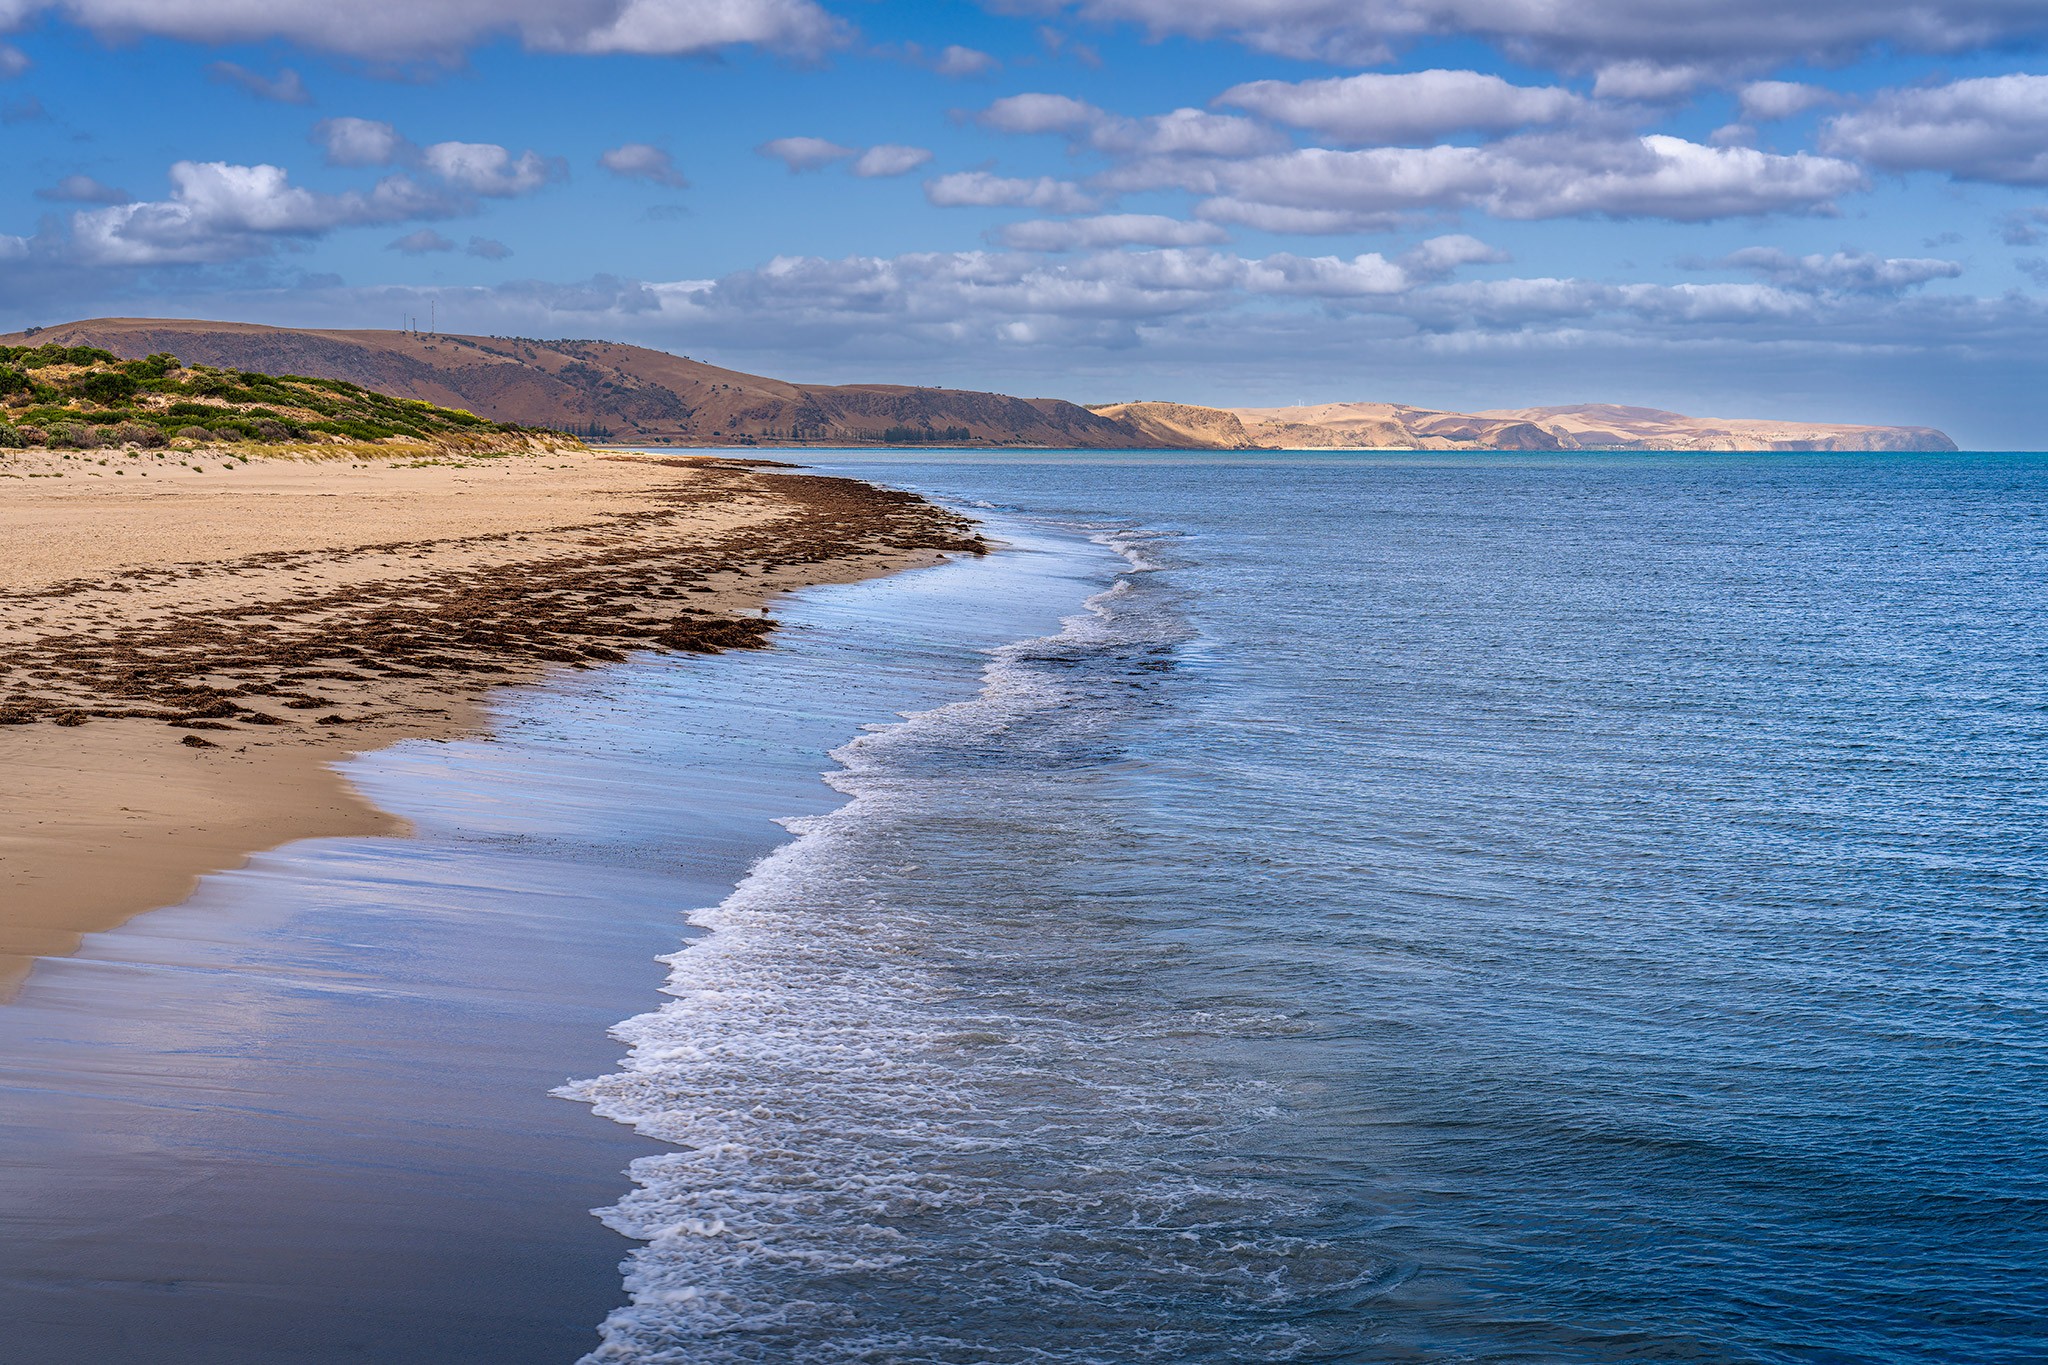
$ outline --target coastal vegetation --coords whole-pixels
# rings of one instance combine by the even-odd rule
[[[551,435],[417,400],[395,398],[344,380],[185,364],[168,352],[127,361],[100,347],[55,345],[0,347],[0,447],[61,450],[198,448],[391,444],[395,453],[420,445],[477,450],[524,444],[530,438]]]

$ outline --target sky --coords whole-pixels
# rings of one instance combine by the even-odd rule
[[[1710,415],[1930,424],[1979,449],[2048,447],[2048,74],[2048,2],[2010,0],[957,0],[0,0],[0,328],[109,316],[209,317],[317,327],[385,327],[630,341],[785,379],[942,384],[1101,402],[1145,398],[1241,406],[1373,399],[1463,410],[1604,400]]]

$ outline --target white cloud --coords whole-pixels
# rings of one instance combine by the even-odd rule
[[[1069,96],[1033,92],[998,99],[976,117],[979,123],[995,131],[1014,134],[1060,134],[1098,150],[1121,156],[1245,156],[1287,145],[1285,138],[1249,119],[1187,108],[1145,118],[1121,117]]]
[[[0,79],[11,79],[19,76],[29,69],[32,64],[27,55],[14,46],[7,44],[0,44]]]
[[[1776,80],[1761,80],[1745,84],[1738,93],[1744,119],[1754,122],[1767,122],[1790,118],[1817,106],[1835,101],[1836,95],[1825,88],[1808,84]]]
[[[2011,212],[2001,222],[2001,239],[2006,245],[2018,247],[2032,247],[2048,239],[2048,206],[2037,206]]]
[[[979,122],[996,131],[1014,134],[1077,133],[1091,129],[1108,116],[1094,105],[1069,96],[1048,93],[1030,92],[998,99],[976,117]]]
[[[1597,98],[1662,102],[1684,97],[1713,80],[1716,73],[1707,66],[1692,63],[1670,64],[1650,60],[1632,59],[1603,65],[1597,72],[1593,93]]]
[[[423,228],[388,243],[386,249],[409,255],[419,255],[431,253],[450,252],[456,249],[456,243],[433,229]]]
[[[425,169],[460,190],[487,197],[513,197],[530,193],[563,176],[561,165],[530,150],[514,156],[505,147],[495,144],[448,141],[421,148],[420,163]]]
[[[1160,215],[1118,214],[1068,220],[1036,220],[1005,225],[996,238],[1009,249],[1033,252],[1061,252],[1104,249],[1128,245],[1185,247],[1217,244],[1227,238],[1227,233],[1215,224],[1183,221]]]
[[[600,155],[599,164],[613,174],[624,178],[645,180],[658,185],[676,189],[688,188],[689,182],[675,165],[672,155],[668,151],[650,144],[629,142],[607,150]]]
[[[1466,264],[1500,264],[1512,259],[1509,253],[1466,234],[1445,234],[1427,239],[1400,258],[1401,264],[1413,277],[1431,279],[1439,278]]]
[[[956,44],[945,47],[933,63],[933,69],[939,74],[950,77],[959,78],[986,74],[996,69],[1001,64],[988,53]]]
[[[851,169],[853,175],[864,178],[887,178],[908,174],[921,168],[932,160],[933,154],[929,149],[897,144],[885,144],[868,148],[854,162]]]
[[[1181,35],[1232,40],[1270,53],[1363,66],[1386,61],[1396,46],[1438,36],[1477,38],[1505,47],[1518,56],[1547,58],[1567,67],[1598,66],[1634,59],[1667,69],[1693,64],[1746,69],[1797,59],[1841,60],[1878,49],[1950,53],[2032,44],[2048,37],[2048,13],[2030,0],[1799,0],[1723,0],[1709,5],[1690,0],[1038,0],[982,0],[989,8],[1075,15],[1100,23],[1133,23],[1155,36]]]
[[[514,254],[511,248],[504,243],[494,239],[474,235],[470,237],[464,252],[470,256],[494,261],[506,259]]]
[[[390,123],[354,117],[339,117],[322,120],[313,127],[312,139],[324,148],[326,159],[329,165],[355,167],[392,165],[411,150],[410,145]]]
[[[1232,87],[1215,102],[1242,108],[1269,119],[1352,144],[1431,141],[1455,132],[1501,133],[1526,126],[1563,122],[1586,109],[1583,98],[1559,87],[1519,87],[1493,75],[1470,71],[1438,69],[1399,74],[1370,74],[1295,82],[1264,80]]]
[[[209,78],[219,83],[235,86],[259,98],[281,103],[302,105],[312,103],[312,97],[299,73],[291,68],[282,68],[275,77],[268,77],[232,62],[220,61],[212,64],[208,69]]]
[[[398,177],[390,178],[370,194],[323,195],[290,184],[288,174],[279,166],[183,162],[170,167],[171,198],[161,201],[122,204],[76,213],[72,219],[70,257],[88,265],[131,266],[218,262],[261,253],[278,237],[311,237],[344,225],[390,222],[416,216],[427,203],[414,186]]]
[[[844,25],[809,0],[628,0],[610,23],[539,45],[586,53],[685,54],[738,45],[756,45],[773,50],[808,55],[819,53],[846,40]]]
[[[1096,200],[1072,182],[1046,177],[1021,179],[1000,177],[987,172],[976,171],[948,174],[926,182],[925,191],[928,202],[940,207],[978,207],[1019,206],[1060,213],[1086,212],[1096,206]]]
[[[132,203],[133,197],[127,191],[107,185],[88,175],[74,174],[62,178],[55,185],[35,191],[36,197],[47,201],[105,205]]]
[[[10,6],[18,23],[39,12],[51,12],[108,36],[156,35],[203,43],[286,41],[300,46],[374,58],[447,58],[472,46],[511,35],[533,50],[682,56],[743,44],[800,56],[814,55],[847,40],[846,26],[810,0],[348,0],[17,0]]]
[[[1786,156],[1739,147],[1711,147],[1660,134],[1625,141],[1526,137],[1480,147],[1379,148],[1349,152],[1315,148],[1203,168],[1171,167],[1184,187],[1213,196],[1200,210],[1201,216],[1276,230],[1322,232],[1387,225],[1416,212],[1474,208],[1507,220],[1581,216],[1652,217],[1688,222],[1765,214],[1831,212],[1835,198],[1862,185],[1863,174],[1850,163],[1804,153]]]
[[[760,145],[756,150],[760,155],[782,161],[792,174],[819,169],[835,161],[856,157],[859,149],[808,136],[794,136],[775,139]]]
[[[1810,254],[1796,257],[1778,248],[1755,247],[1738,250],[1713,264],[1752,272],[1783,288],[1811,291],[1846,291],[1878,294],[1897,293],[1934,280],[1960,277],[1964,270],[1958,262],[1934,258],[1882,258],[1867,252],[1838,251],[1830,254]]]
[[[1956,178],[2017,185],[2048,185],[2048,76],[2017,74],[1964,80],[1932,88],[1880,92],[1863,108],[1830,119],[1821,142],[1826,149],[1860,157],[1886,170],[1944,172]]]

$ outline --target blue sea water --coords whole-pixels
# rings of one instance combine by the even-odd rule
[[[928,493],[984,517],[998,553],[786,599],[773,651],[644,659],[501,696],[491,735],[362,756],[347,773],[414,836],[295,844],[39,969],[0,1015],[0,1361],[7,1365],[539,1365],[764,1362],[966,1365],[1654,1362],[2020,1365],[2048,1348],[2048,456],[844,454],[814,463]]]
[[[642,1242],[594,1362],[2040,1362],[2048,1345],[2048,458],[2037,456],[817,456],[817,463],[980,508],[1016,563],[1065,555],[1061,574],[1013,577],[996,555],[986,592],[1073,596],[1063,628],[991,648],[964,635],[925,662],[951,699],[860,734],[835,753],[842,807],[806,816],[670,960],[669,1002],[621,1025],[626,1061],[560,1092],[664,1142],[605,1221]]]

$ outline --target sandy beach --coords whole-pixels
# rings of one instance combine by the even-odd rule
[[[330,760],[411,737],[454,736],[475,725],[475,703],[490,690],[651,650],[702,652],[763,643],[765,602],[789,588],[883,573],[978,544],[964,522],[917,499],[864,484],[709,460],[576,451],[449,459],[136,459],[14,453],[0,462],[0,762],[11,777],[0,801],[0,996],[13,991],[36,958],[70,952],[82,936],[183,897],[199,877],[296,838],[394,831],[396,822],[360,798],[331,770]]]

